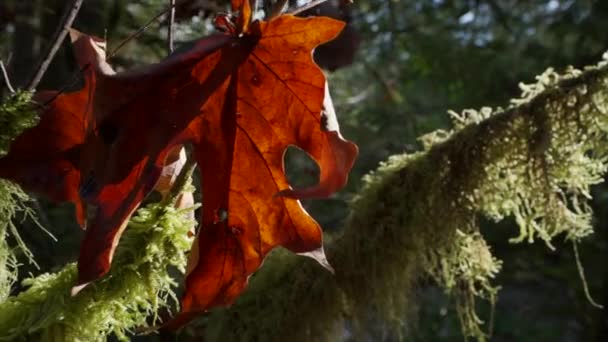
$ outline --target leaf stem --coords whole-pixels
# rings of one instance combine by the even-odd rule
[[[53,42],[49,48],[44,58],[43,58],[38,66],[34,75],[28,84],[27,89],[33,92],[40,82],[55,55],[63,42],[77,15],[84,0],[72,0],[65,12],[54,36]]]

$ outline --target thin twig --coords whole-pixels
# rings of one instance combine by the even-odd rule
[[[117,45],[108,55],[106,59],[107,60],[111,58],[126,44],[133,39],[137,37],[143,33],[144,31],[148,29],[150,25],[151,25],[162,16],[166,14],[169,9],[166,9],[161,12],[155,16],[147,22],[136,31],[132,33],[126,38]]]
[[[167,42],[168,46],[168,53],[170,54],[173,52],[174,48],[174,34],[173,29],[174,31],[175,15],[175,0],[169,0],[169,5],[170,11],[169,15],[168,30]]]
[[[31,217],[36,225],[46,233],[54,242],[58,241],[56,237],[52,234],[50,230],[52,227],[51,222],[46,213],[42,207],[38,199],[33,197],[30,198],[31,205],[35,212],[36,216],[32,215]]]
[[[363,59],[362,63],[365,69],[367,69],[378,82],[384,89],[386,93],[394,104],[401,104],[403,101],[402,97],[392,88],[389,81],[385,79],[378,69],[376,68],[370,63]]]
[[[186,155],[186,161],[175,180],[171,188],[169,193],[164,202],[165,205],[175,205],[178,198],[190,180],[196,166],[196,162],[191,155]],[[169,0],[170,4],[169,3],[170,12],[168,26],[168,35],[167,37],[168,51],[169,56],[173,52],[174,48],[173,43],[173,34],[175,18],[175,0]]]
[[[286,12],[289,14],[296,15],[309,9],[317,6],[327,1],[328,0],[314,0],[301,7],[299,7],[290,12]]]
[[[285,11],[288,0],[279,0],[273,4],[271,8],[271,12],[269,16],[268,17],[269,20],[275,18],[279,16]]]
[[[144,32],[154,23],[160,18],[172,10],[177,6],[181,4],[188,0],[182,0],[180,1],[176,1],[152,18],[142,26],[136,31],[132,33],[126,38],[117,45],[108,55],[106,59],[107,60],[111,58],[125,45],[130,41],[142,34]]]
[[[196,160],[191,156],[193,155],[188,155],[186,161],[172,186],[170,191],[163,202],[163,206],[175,205],[179,195],[184,191],[191,178],[192,175],[197,165]]]
[[[4,64],[2,60],[0,58],[0,68],[2,72],[5,83],[10,93],[15,93],[15,91],[11,84],[7,71]]]
[[[74,20],[84,0],[73,0],[67,8],[66,6],[66,11],[54,36],[53,43],[50,47],[45,56],[41,61],[36,72],[30,81],[27,87],[28,91],[34,91],[40,82],[43,76],[68,33],[68,31],[71,27]]]
[[[148,21],[145,25],[141,27],[135,32],[130,35],[124,40],[110,53],[108,55],[106,59],[107,60],[114,56],[118,51],[122,47],[131,40],[138,36],[142,33],[153,23],[159,18],[170,10],[174,10],[175,7],[185,0],[178,2],[174,0],[170,0],[170,6]],[[65,90],[69,87],[73,86],[78,80],[77,76],[88,68],[91,64],[87,64],[80,69],[78,74],[73,78],[71,82],[60,89],[57,94],[43,104],[45,106],[54,101],[59,95],[63,94]],[[173,24],[170,21],[169,30],[171,33]],[[170,48],[172,53],[172,43],[170,43]]]
[[[56,94],[49,99],[44,103],[40,104],[43,108],[44,107],[51,103],[58,97],[64,93],[67,89],[72,87],[77,83],[80,78],[80,74],[87,70],[90,66],[92,64],[88,63],[81,68],[79,68],[77,72],[75,72],[70,82],[66,84],[61,88],[57,92]]]
[[[592,297],[587,283],[583,266],[580,257],[578,250],[576,241],[572,240],[572,244],[574,253],[575,260],[579,275],[582,283],[585,296],[589,303],[594,307],[600,309],[604,309],[603,305],[596,302]]]

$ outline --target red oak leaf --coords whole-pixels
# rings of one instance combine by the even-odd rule
[[[95,214],[87,228],[78,263],[78,289],[107,272],[117,243],[128,218],[158,181],[172,148],[190,141],[202,173],[203,211],[201,226],[191,254],[181,314],[168,325],[176,328],[196,314],[212,306],[231,303],[244,288],[248,278],[261,264],[266,254],[275,246],[283,246],[297,253],[307,253],[323,262],[322,237],[319,226],[303,209],[298,199],[327,196],[343,187],[357,154],[357,147],[340,136],[324,75],[312,59],[312,49],[336,37],[344,23],[327,18],[298,18],[286,14],[267,22],[252,22],[249,1],[234,1],[232,6],[241,12],[235,23],[228,17],[218,17],[216,23],[227,33],[200,39],[190,51],[137,71],[115,74],[106,62],[98,39],[72,31],[72,38],[85,79],[85,87],[76,92],[59,95],[42,113],[41,123],[16,139],[8,155],[0,161],[0,176],[16,180],[27,189],[44,193],[57,200],[70,200],[77,204],[81,218],[85,201]],[[291,190],[284,174],[283,155],[290,144],[305,151],[320,165],[320,183],[308,189]]]
[[[90,121],[91,89],[94,89],[98,81],[97,72],[90,65],[95,65],[100,72],[113,72],[105,62],[104,58],[97,59],[98,52],[103,51],[104,43],[95,37],[81,38],[78,32],[72,30],[71,35],[77,61],[84,74],[84,87],[80,90],[67,94],[60,94],[56,91],[48,91],[38,92],[32,100],[40,105],[52,100],[50,105],[42,111],[39,125],[25,131],[13,141],[9,153],[0,160],[0,177],[10,179],[20,184],[28,190],[45,194],[54,201],[71,201],[75,204],[77,220],[84,228],[85,220],[84,205],[79,196],[80,173],[78,167],[82,146]]]
[[[46,194],[50,199],[58,202],[63,201],[72,201],[75,205],[76,217],[80,225],[84,227],[85,221],[85,209],[78,193],[78,188],[80,181],[80,174],[77,169],[77,163],[80,153],[80,145],[84,139],[83,118],[80,114],[80,108],[86,105],[86,92],[76,92],[67,102],[65,96],[60,96],[54,101],[64,107],[62,111],[51,108],[42,116],[38,125],[26,131],[15,139],[8,154],[0,160],[0,177],[14,181],[30,191]],[[43,102],[55,96],[57,92],[45,92],[35,95],[34,101]]]
[[[69,200],[76,204],[79,221],[84,222],[84,201],[90,206],[94,216],[90,221],[82,245],[78,264],[79,274],[78,289],[108,271],[114,249],[130,215],[159,179],[168,154],[178,133],[183,130],[198,113],[201,105],[215,87],[216,80],[203,84],[194,81],[190,70],[207,55],[230,40],[227,35],[216,35],[200,40],[187,52],[170,58],[158,64],[130,72],[115,74],[105,60],[103,41],[72,30],[71,37],[76,56],[84,76],[84,88],[75,92],[60,94],[42,110],[40,123],[15,139],[8,154],[0,160],[0,177],[14,180],[28,190],[41,193],[57,201]],[[57,92],[41,92],[34,97],[41,103],[51,100]],[[216,73],[217,80],[222,76]]]
[[[200,117],[188,128],[194,139],[194,152],[202,172],[203,212],[201,226],[191,254],[181,314],[167,325],[172,328],[181,326],[197,314],[213,306],[229,304],[243,291],[250,275],[259,268],[266,254],[276,246],[283,246],[297,253],[316,252],[309,254],[323,262],[321,227],[303,210],[298,198],[327,196],[344,186],[357,153],[357,147],[340,136],[324,75],[312,59],[312,49],[335,37],[343,27],[343,23],[327,18],[298,18],[285,14],[268,22],[258,21],[250,23],[248,18],[238,20],[232,33],[236,37],[234,42],[206,58],[213,63],[202,64],[193,71],[200,80],[207,79],[225,56],[238,55],[246,56],[221,87],[213,93],[202,108]],[[283,161],[285,150],[291,144],[305,151],[320,165],[321,173],[319,184],[309,189],[291,190],[285,176]],[[247,5],[240,15],[248,16]]]
[[[76,291],[89,282],[98,278],[109,270],[114,250],[130,216],[147,194],[153,189],[161,174],[167,156],[172,147],[180,142],[178,136],[199,112],[201,106],[225,76],[217,72],[206,82],[197,82],[191,75],[191,70],[204,60],[208,54],[230,41],[226,35],[216,35],[198,41],[192,49],[185,53],[171,57],[161,63],[136,71],[101,77],[99,71],[96,76],[100,79],[89,100],[93,103],[91,111],[95,125],[83,142],[79,167],[81,174],[80,194],[84,201],[95,207],[94,217],[82,242],[78,265],[79,276]]]

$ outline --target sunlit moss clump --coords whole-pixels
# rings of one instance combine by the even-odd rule
[[[494,257],[482,236],[473,228],[471,233],[465,233],[457,229],[454,238],[451,242],[437,249],[435,253],[430,253],[426,255],[437,260],[428,260],[424,263],[429,267],[426,271],[447,293],[455,295],[456,307],[462,328],[466,334],[481,337],[486,335],[480,326],[485,322],[478,315],[476,311],[476,298],[488,300],[493,307],[496,301],[499,288],[492,283],[492,279],[500,272],[502,262]]]
[[[501,137],[503,142],[493,149],[502,150],[505,156],[500,162],[490,164],[485,169],[488,180],[477,189],[472,198],[484,213],[497,221],[509,215],[514,216],[520,228],[520,234],[512,239],[513,242],[532,241],[539,238],[552,248],[551,240],[562,232],[567,240],[578,240],[592,233],[592,213],[587,201],[591,198],[590,187],[601,182],[607,170],[608,150],[606,139],[608,128],[608,84],[605,77],[598,77],[599,69],[591,69],[586,73],[570,68],[562,76],[550,69],[538,77],[538,83],[531,85],[522,85],[524,98],[512,101],[516,104],[529,107],[531,118],[522,116],[513,123],[513,127]],[[594,82],[587,84],[576,84],[577,77],[585,77]],[[533,99],[546,96],[546,101],[541,105],[536,105]]]
[[[90,285],[74,297],[70,297],[70,290],[76,279],[77,270],[73,263],[54,274],[46,274],[22,281],[27,290],[14,297],[10,297],[0,305],[0,340],[21,339],[31,339],[45,341],[105,341],[107,335],[114,334],[122,340],[128,340],[125,334],[159,323],[156,316],[160,309],[169,307],[177,302],[173,290],[177,284],[169,272],[172,267],[184,272],[186,262],[186,253],[190,248],[192,240],[188,233],[193,223],[185,213],[193,208],[179,210],[157,204],[152,204],[138,210],[125,231],[114,257],[112,269],[103,279]]]
[[[494,301],[497,292],[489,280],[500,270],[500,262],[494,259],[478,232],[478,219],[481,214],[497,221],[509,216],[513,216],[521,229],[512,242],[542,240],[552,249],[552,240],[559,235],[574,242],[592,233],[591,210],[588,204],[591,186],[601,182],[607,169],[608,150],[608,70],[604,62],[584,71],[569,69],[561,76],[550,69],[539,77],[535,85],[522,85],[523,97],[514,101],[507,109],[466,110],[461,114],[451,113],[455,123],[453,131],[438,131],[421,138],[426,146],[425,151],[413,155],[395,156],[366,179],[367,184],[353,204],[353,212],[339,249],[340,260],[349,263],[333,265],[338,271],[343,270],[346,277],[343,285],[358,312],[373,310],[381,317],[402,326],[406,311],[414,305],[410,290],[422,273],[429,275],[449,294],[455,296],[464,334],[483,340],[485,336],[475,310],[474,298],[480,297]]]

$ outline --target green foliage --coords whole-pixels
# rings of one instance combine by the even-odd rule
[[[170,308],[176,301],[173,289],[177,284],[169,272],[173,267],[184,273],[187,253],[193,240],[188,233],[193,224],[186,213],[194,208],[178,210],[156,204],[150,204],[144,208],[139,209],[130,222],[118,246],[111,271],[101,280],[90,285],[74,297],[70,296],[70,289],[76,278],[76,264],[69,264],[57,273],[42,275],[22,281],[28,289],[0,304],[0,340],[31,339],[46,341],[103,341],[111,332],[122,340],[128,340],[126,334],[158,323],[157,314],[161,308]]]

